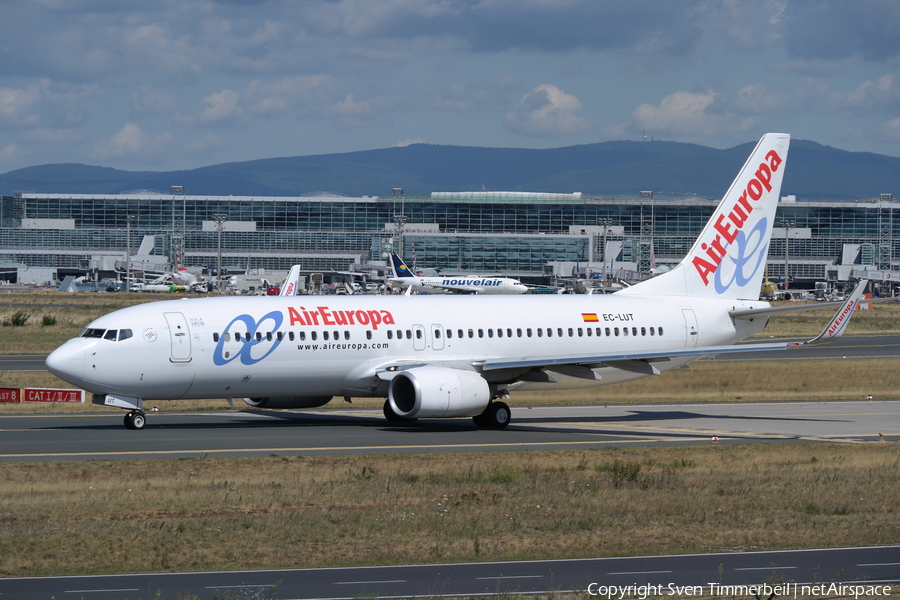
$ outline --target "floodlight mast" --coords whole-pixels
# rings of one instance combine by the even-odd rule
[[[172,205],[172,215],[173,221],[171,243],[173,256],[173,260],[176,270],[182,266],[183,258],[184,233],[186,213],[186,192],[184,186],[177,186],[173,185],[171,188],[173,196]],[[181,220],[177,219],[176,197],[177,193],[182,195],[182,203]]]

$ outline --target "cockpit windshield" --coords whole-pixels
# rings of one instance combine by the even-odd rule
[[[131,329],[123,329],[119,330],[113,329],[108,330],[93,328],[87,328],[81,333],[80,337],[89,338],[100,338],[115,342],[116,341],[121,341],[133,337],[133,333]]]

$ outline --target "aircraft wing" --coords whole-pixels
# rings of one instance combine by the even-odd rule
[[[622,353],[601,353],[586,355],[521,357],[516,359],[487,359],[482,363],[474,365],[484,371],[492,371],[506,369],[537,369],[558,370],[568,375],[590,379],[597,378],[591,369],[603,366],[607,366],[645,374],[660,374],[659,370],[654,367],[652,363],[682,357],[691,357],[737,353],[775,351],[797,348],[806,345],[816,345],[833,341],[843,333],[858,303],[860,297],[868,281],[864,280],[859,283],[820,335],[813,339],[805,342],[783,342],[696,347],[638,351]],[[757,316],[764,311],[756,311]]]

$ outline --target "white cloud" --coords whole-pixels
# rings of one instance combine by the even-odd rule
[[[27,158],[31,154],[29,152],[13,142],[8,144],[0,150],[0,163],[5,164],[11,164],[18,163]]]
[[[203,138],[185,146],[185,152],[195,155],[212,153],[223,148],[224,145],[219,137],[213,133],[209,133]]]
[[[41,121],[38,116],[32,112],[40,101],[42,96],[40,90],[35,84],[24,89],[14,89],[0,86],[0,120],[16,125],[35,126]]]
[[[900,106],[900,75],[891,72],[875,80],[867,80],[849,92],[834,94],[834,102],[838,107],[856,110],[879,110],[896,111]]]
[[[426,140],[423,138],[409,138],[395,143],[392,147],[398,148],[399,147],[407,147],[414,144],[419,144],[426,143]]]
[[[145,86],[141,86],[131,95],[132,113],[137,116],[156,115],[173,115],[177,110],[177,101],[173,95],[165,91]]]
[[[591,123],[586,119],[578,115],[582,108],[580,101],[573,95],[568,94],[551,84],[543,84],[536,87],[534,91],[524,96],[514,110],[507,112],[503,119],[504,125],[513,132],[534,136],[561,136],[585,133],[591,128]]]
[[[201,123],[207,124],[222,121],[237,121],[243,118],[244,114],[244,110],[240,104],[240,94],[228,89],[219,92],[206,96],[202,101],[204,107],[201,111],[199,117]]]
[[[664,97],[659,105],[643,104],[632,112],[633,126],[635,130],[670,138],[697,139],[704,137],[714,137],[746,131],[755,124],[756,119],[730,110],[720,110],[715,105],[718,94],[711,90],[701,93],[678,91]]]
[[[110,138],[97,144],[91,154],[91,158],[102,159],[115,159],[131,157],[138,157],[153,158],[166,148],[171,145],[172,137],[170,133],[164,133],[157,136],[150,136],[146,134],[134,123],[127,123],[121,130]]]
[[[241,102],[249,112],[257,114],[267,114],[288,112],[304,105],[319,103],[331,94],[334,83],[330,76],[320,75],[313,76],[299,76],[285,77],[274,83],[268,84],[258,80],[251,81],[247,88],[241,92]]]

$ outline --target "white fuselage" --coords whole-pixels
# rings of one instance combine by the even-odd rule
[[[56,375],[95,394],[113,394],[145,399],[287,396],[385,396],[387,382],[378,373],[391,366],[423,364],[478,371],[478,363],[491,359],[586,355],[602,352],[631,352],[731,344],[764,328],[767,319],[732,320],[727,313],[731,309],[767,307],[767,303],[682,297],[611,295],[567,296],[401,296],[204,298],[154,302],[120,310],[93,321],[82,336],[65,343],[48,358],[47,365]],[[569,377],[562,369],[546,382],[512,379],[505,383],[503,372],[484,376],[494,386],[511,389],[557,389],[611,384],[638,378],[644,374],[603,365],[594,368],[597,379]],[[661,372],[681,365],[697,357],[681,357],[655,364]]]
[[[516,279],[497,277],[450,276],[442,277],[421,277],[417,276],[392,278],[390,282],[403,288],[411,287],[417,291],[430,294],[457,294],[462,293],[488,295],[505,294],[524,294],[528,288]]]

